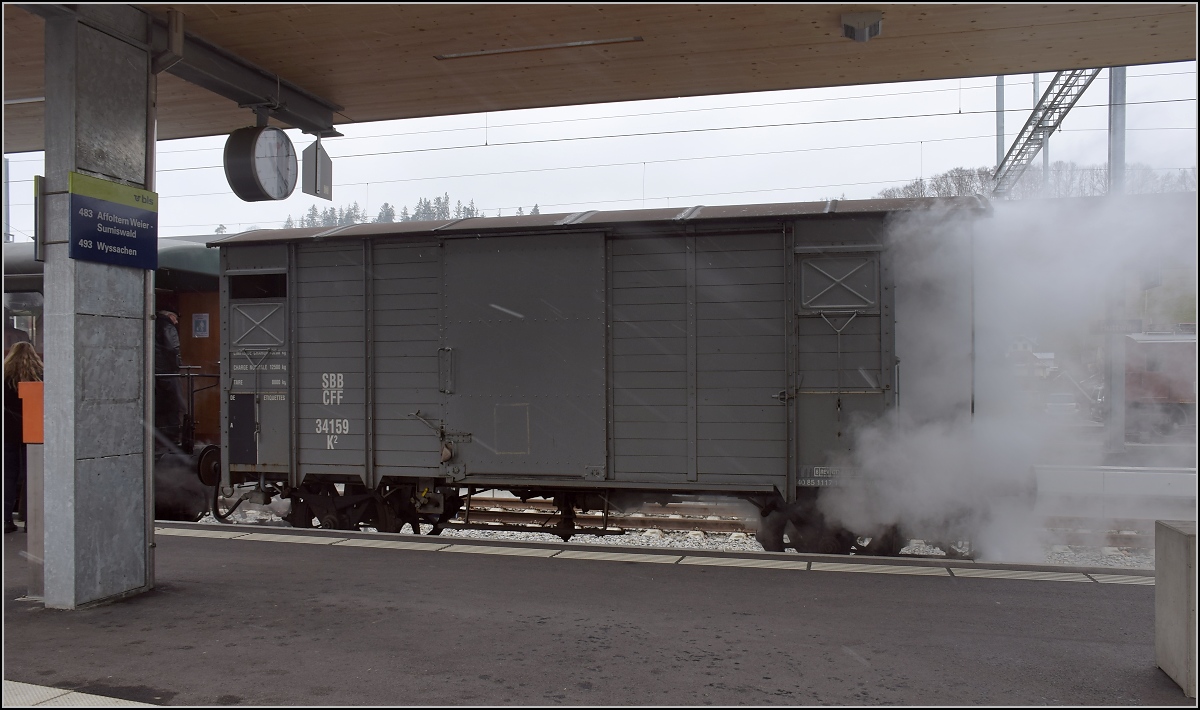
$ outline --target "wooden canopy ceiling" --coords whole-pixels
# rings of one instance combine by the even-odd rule
[[[168,8],[185,13],[185,30],[343,108],[335,124],[632,100],[981,76],[1192,60],[1196,59],[1196,4],[846,5],[781,4],[697,5],[431,4],[205,5],[140,5],[155,17],[165,18]],[[20,7],[4,5],[5,153],[42,149],[42,102],[8,103],[43,96],[43,20]],[[167,139],[223,134],[253,122],[251,112],[167,73],[159,75],[158,138]],[[883,12],[882,33],[864,44],[843,37],[841,14],[875,10]]]

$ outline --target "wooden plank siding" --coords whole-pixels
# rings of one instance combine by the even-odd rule
[[[376,441],[375,462],[377,476],[433,476],[439,473],[441,448],[437,433],[411,415],[416,412],[436,425],[442,416],[444,396],[439,392],[437,351],[440,345],[442,263],[440,247],[428,244],[412,246],[380,241],[374,247],[373,278],[375,317],[374,339],[376,403],[375,412]]]
[[[666,479],[726,486],[782,484],[786,475],[787,451],[786,408],[773,396],[786,387],[785,354],[785,281],[787,262],[782,234],[616,239],[612,246],[612,376],[614,477],[619,481],[661,482]]]
[[[687,296],[686,243],[679,237],[616,239],[611,244],[611,320],[613,432],[611,469],[615,480],[623,482],[660,481],[684,482],[688,474]]]
[[[697,241],[696,295],[697,307],[697,481],[714,485],[752,485],[775,484],[784,489],[787,460],[787,407],[773,396],[786,388],[785,293],[787,258],[781,233],[699,237]]]
[[[297,368],[292,374],[296,401],[296,462],[299,481],[309,474],[336,473],[359,475],[365,482],[367,449],[366,410],[368,382],[364,355],[365,309],[363,243],[356,241],[346,244],[331,245],[309,244],[296,249],[294,296],[296,317],[295,344]],[[326,401],[324,376],[331,373],[341,378],[338,401]]]

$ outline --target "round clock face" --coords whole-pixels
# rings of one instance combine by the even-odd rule
[[[227,141],[225,149],[225,169],[228,182],[236,195],[246,201],[285,200],[294,191],[298,177],[297,154],[290,140],[282,130],[272,127],[249,127],[234,131]]]
[[[290,140],[282,130],[268,127],[259,134],[255,143],[255,172],[264,191],[273,200],[281,200],[290,196],[296,185],[298,174],[296,152]]]

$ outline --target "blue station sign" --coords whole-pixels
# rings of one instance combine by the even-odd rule
[[[77,173],[71,171],[69,178],[71,221],[69,253],[70,258],[150,270],[156,270],[158,265],[158,197],[156,193]]]

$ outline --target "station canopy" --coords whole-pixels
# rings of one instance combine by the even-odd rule
[[[1029,73],[1192,60],[1196,59],[1196,4],[831,5],[815,4],[449,4],[191,4],[138,6],[165,24],[170,9],[182,12],[186,33],[334,106],[333,125],[410,118],[649,99]],[[4,5],[4,136],[6,153],[43,149],[44,19],[34,6]],[[158,139],[171,139],[224,134],[253,123],[251,112],[168,71],[159,75]],[[843,14],[881,12],[880,34],[864,42],[845,37]]]

